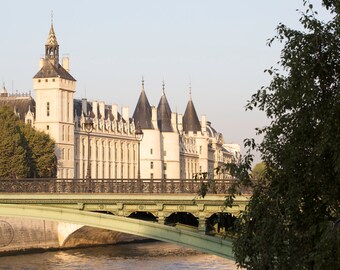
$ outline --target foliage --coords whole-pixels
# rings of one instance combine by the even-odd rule
[[[0,107],[0,154],[0,178],[18,178],[27,177],[29,170],[29,165],[27,157],[27,147],[26,142],[17,123],[19,119],[6,107]]]
[[[266,163],[264,162],[259,162],[261,163],[257,163],[252,170],[251,176],[252,174],[253,181],[262,181],[260,180],[264,179],[266,171]]]
[[[251,181],[249,160],[253,159],[249,152],[242,165],[233,170],[233,174],[239,177],[239,181],[233,187],[234,195],[242,183],[252,187],[253,194],[246,210],[237,221],[239,238],[233,243],[237,264],[248,269],[340,269],[340,123],[340,87],[339,83],[340,65],[339,45],[340,35],[340,1],[328,0],[322,2],[332,16],[329,22],[323,22],[317,19],[317,14],[310,3],[304,0],[306,11],[301,14],[300,20],[305,32],[291,29],[280,23],[277,28],[277,36],[269,41],[269,47],[275,40],[284,43],[280,61],[281,71],[272,67],[266,71],[272,78],[270,85],[262,88],[254,95],[247,105],[248,109],[257,108],[265,112],[271,121],[270,125],[257,131],[265,135],[262,143],[255,145],[254,141],[245,141],[251,149],[257,147],[266,166],[262,181]]]
[[[56,159],[54,151],[55,144],[47,134],[34,130],[32,127],[21,122],[9,107],[0,107],[0,154],[0,178],[15,178],[38,177],[56,177]]]
[[[56,157],[54,152],[55,144],[53,140],[45,133],[40,131],[37,131],[30,126],[25,124],[22,129],[23,132],[28,144],[28,151],[31,161],[31,166],[30,177],[47,178],[52,177],[56,177],[57,167]]]

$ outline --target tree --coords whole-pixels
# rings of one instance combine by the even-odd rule
[[[56,177],[57,167],[57,162],[54,149],[55,145],[54,141],[45,133],[34,129],[29,125],[23,125],[22,128],[23,133],[27,141],[28,151],[30,157],[31,163],[30,177],[36,177],[41,178],[46,177],[44,178]]]
[[[27,177],[29,171],[29,167],[27,155],[27,147],[25,138],[24,138],[18,125],[18,119],[10,109],[6,107],[0,107],[0,162],[0,178],[20,178]]]
[[[279,63],[280,70],[273,67],[265,71],[273,78],[270,85],[262,88],[253,95],[247,106],[250,110],[256,107],[264,112],[271,121],[270,125],[257,131],[265,135],[263,141],[257,146],[253,140],[247,140],[246,145],[259,150],[266,165],[266,170],[262,181],[252,182],[248,173],[252,159],[250,154],[245,157],[241,166],[228,166],[232,174],[239,176],[240,181],[235,184],[231,191],[237,191],[237,185],[252,185],[253,193],[246,211],[241,215],[237,222],[239,236],[234,244],[236,260],[239,265],[248,269],[340,269],[340,80],[339,49],[340,31],[340,2],[336,0],[323,0],[323,6],[331,13],[331,19],[327,22],[320,21],[311,4],[304,0],[305,12],[301,13],[300,21],[305,31],[291,29],[280,23],[277,28],[277,36],[269,41],[269,47],[275,40],[284,43]]]
[[[53,140],[45,133],[37,131],[30,126],[23,123],[19,119],[9,107],[0,107],[0,160],[0,178],[52,177],[56,177],[56,172],[57,160],[54,152],[55,144]]]
[[[252,170],[252,174],[251,172],[252,178],[253,180],[258,181],[263,179],[265,175],[266,171],[266,166],[265,162],[259,162],[261,163],[257,163]]]

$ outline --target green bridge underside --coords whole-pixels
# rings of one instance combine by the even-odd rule
[[[234,260],[232,249],[232,239],[223,239],[206,235],[201,232],[195,232],[176,227],[165,225],[161,223],[139,220],[127,217],[129,213],[140,210],[149,211],[160,219],[170,213],[178,211],[177,209],[193,213],[199,220],[203,217],[209,217],[212,213],[223,212],[230,212],[236,215],[247,205],[248,198],[244,196],[235,199],[235,207],[227,208],[223,205],[224,196],[208,196],[204,199],[200,198],[194,200],[192,194],[172,195],[144,195],[138,196],[137,194],[129,195],[118,194],[114,195],[76,194],[1,194],[0,203],[0,216],[31,218],[78,224],[117,231],[181,245]]]

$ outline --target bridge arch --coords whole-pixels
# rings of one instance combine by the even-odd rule
[[[15,204],[0,204],[0,216],[15,217],[24,217],[36,219],[43,219],[55,221],[80,224],[88,226],[117,231],[130,234],[141,236],[185,246],[226,258],[234,260],[232,249],[232,239],[220,239],[205,235],[168,226],[156,223],[144,221],[123,217],[99,213],[80,210],[54,207],[39,206]]]
[[[97,245],[110,244],[115,244],[119,242],[129,242],[140,239],[138,237],[133,235],[121,233],[121,232],[105,229],[93,227],[82,225],[78,225],[66,223],[58,223],[58,230],[70,227],[74,229],[64,236],[63,240],[59,238],[59,243],[61,247],[76,247]]]

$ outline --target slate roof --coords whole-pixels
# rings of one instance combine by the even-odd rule
[[[183,128],[184,132],[188,132],[191,131],[195,133],[196,133],[199,131],[201,131],[201,126],[196,112],[195,107],[192,100],[190,99],[187,105],[183,118]]]
[[[57,66],[54,65],[47,59],[44,60],[44,64],[43,66],[33,78],[45,78],[58,77],[69,80],[73,81],[77,81],[58,63]]]
[[[158,127],[161,132],[173,132],[173,130],[171,122],[171,110],[169,104],[165,95],[164,90],[163,93],[159,102],[157,109],[157,113]]]
[[[26,114],[29,110],[33,113],[35,114],[35,100],[29,95],[11,95],[13,96],[4,97],[0,97],[0,107],[5,106],[7,106],[12,109],[16,111],[19,115],[20,120],[25,120],[25,116]]]
[[[93,110],[92,102],[89,102],[85,99],[80,100],[78,99],[74,99],[74,106],[75,114],[80,118],[82,115],[86,117],[88,112],[90,112],[90,116],[93,117],[97,114],[97,118],[101,119],[102,118],[106,120],[109,119],[112,121],[114,120],[114,116],[113,117],[112,110],[112,106],[108,105],[105,105],[105,107],[104,111],[105,115],[103,117],[101,114],[98,105],[97,110],[95,113]],[[123,122],[127,122],[122,117],[120,113],[117,114],[118,119],[115,119],[117,121],[123,120]]]
[[[207,126],[206,126],[208,134],[210,135],[208,136],[214,138],[218,136],[219,133],[212,127],[210,122],[208,120],[207,122]]]
[[[148,100],[145,92],[143,88],[142,90],[138,100],[133,116],[134,122],[136,127],[141,127],[141,129],[154,129],[153,125],[152,124],[152,110]]]

